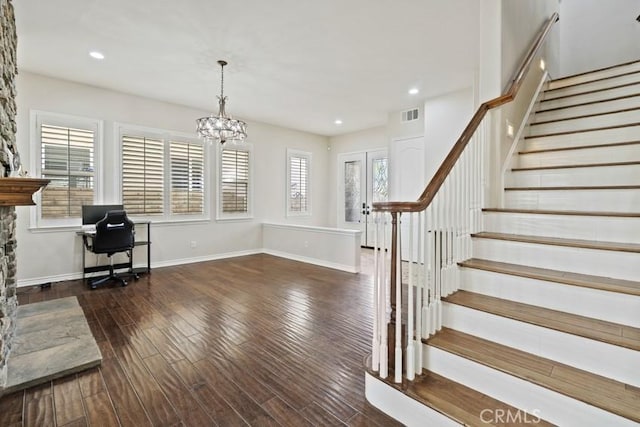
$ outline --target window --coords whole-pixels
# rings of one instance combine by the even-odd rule
[[[239,218],[251,218],[251,207],[251,146],[246,143],[238,144],[237,146],[227,143],[220,151],[219,183],[218,190],[218,219]]]
[[[138,136],[122,135],[122,199],[124,207],[129,215],[162,215],[164,211],[164,143],[161,139],[157,139]]]
[[[125,209],[130,215],[152,219],[169,221],[206,219],[208,198],[206,183],[206,149],[202,142],[190,136],[154,129],[122,125],[119,129],[121,148],[122,182],[121,180],[122,201]]]
[[[78,224],[81,217],[81,205],[92,204],[99,199],[98,189],[97,156],[102,130],[101,121],[34,111],[31,115],[35,130],[32,139],[35,154],[35,168],[39,176],[52,181],[39,193],[38,209],[33,211],[32,222],[40,226],[68,226]]]
[[[311,215],[310,186],[311,153],[303,152],[295,150],[287,150],[287,215]]]
[[[202,145],[192,144],[183,142],[171,141],[170,146],[171,178],[171,214],[201,214],[204,210],[204,150]]]

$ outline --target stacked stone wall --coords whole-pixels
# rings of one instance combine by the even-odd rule
[[[19,159],[17,153],[15,136],[17,128],[16,121],[16,98],[15,79],[17,71],[16,64],[16,52],[17,40],[13,7],[10,0],[0,0],[0,145],[0,176],[9,176],[18,169]],[[15,225],[16,215],[14,207],[0,207],[0,389],[4,386],[6,379],[6,362],[11,349],[11,344],[15,329],[15,319],[17,306],[16,254]]]

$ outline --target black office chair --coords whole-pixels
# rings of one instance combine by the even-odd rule
[[[100,284],[113,280],[120,282],[122,286],[126,286],[127,282],[119,275],[114,272],[113,255],[120,252],[126,252],[131,261],[132,252],[134,245],[134,234],[133,230],[134,226],[132,221],[128,219],[125,211],[121,210],[108,211],[104,218],[96,223],[96,233],[89,248],[93,252],[97,254],[102,254],[106,253],[110,259],[109,276],[88,281],[90,286],[93,290]],[[130,274],[137,280],[138,278],[136,274],[132,272]],[[130,261],[129,266],[131,271],[132,266]]]

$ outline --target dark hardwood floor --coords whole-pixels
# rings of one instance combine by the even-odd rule
[[[78,281],[55,284],[49,289],[32,288],[21,290],[18,301],[23,304],[75,295],[83,308],[103,355],[103,364],[99,367],[0,398],[0,426],[175,426],[303,426],[307,425],[392,426],[399,424],[369,405],[365,400],[363,358],[370,352],[372,278],[367,274],[350,274],[265,255],[245,257],[157,269],[125,288],[112,285],[93,291]]]

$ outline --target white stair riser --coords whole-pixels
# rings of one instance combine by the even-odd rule
[[[527,323],[454,304],[443,303],[443,326],[533,354],[635,386],[640,386],[640,371],[635,367],[640,366],[640,352]]]
[[[539,122],[543,121],[556,120],[592,114],[599,114],[607,112],[637,107],[640,106],[640,94],[638,96],[603,102],[555,110],[538,112],[534,116],[534,122]]]
[[[482,238],[472,238],[472,248],[474,257],[488,260],[570,272],[609,277],[628,280],[637,280],[640,276],[640,253],[602,250],[559,246],[492,239]]]
[[[576,76],[549,82],[549,89],[554,89],[600,79],[635,71],[640,71],[640,61],[625,65],[622,65],[612,68],[600,71],[596,71]]]
[[[513,406],[529,411],[552,423],[566,427],[637,426],[633,422],[587,404],[488,367],[430,346],[426,345],[423,353],[426,367],[430,370]]]
[[[640,144],[633,144],[614,147],[600,147],[575,150],[567,150],[524,154],[520,154],[516,160],[518,167],[523,168],[547,166],[555,166],[574,165],[607,162],[617,162],[640,161]],[[598,181],[594,176],[594,186]]]
[[[637,212],[640,205],[640,190],[546,190],[544,191],[506,191],[504,199],[505,203],[505,208],[547,210],[570,210],[604,212]]]
[[[624,74],[602,80],[593,81],[586,83],[554,89],[550,89],[543,93],[543,99],[554,99],[560,97],[580,94],[591,91],[611,88],[616,86],[640,82],[640,73],[634,73],[632,74]]]
[[[640,164],[635,165],[595,167],[551,169],[520,171],[513,171],[505,175],[505,186],[510,187],[563,186],[589,186],[594,184],[594,177],[597,177],[597,181],[598,185],[640,185]]]
[[[461,289],[476,293],[583,316],[640,328],[640,296],[612,292],[517,276],[469,268],[463,268]]]
[[[610,217],[535,214],[519,213],[492,213],[484,213],[483,226],[484,231],[500,233],[541,236],[551,236],[561,238],[566,238],[610,242],[635,243],[640,242],[640,218]]]
[[[640,126],[632,126],[630,127],[617,128],[604,130],[552,136],[532,138],[526,138],[525,146],[526,150],[533,150],[548,149],[570,147],[594,145],[636,141],[640,141]]]
[[[365,394],[368,402],[388,415],[399,421],[404,425],[411,427],[422,427],[426,425],[430,425],[442,427],[451,427],[460,426],[460,424],[410,397],[400,391],[373,377],[367,372],[365,372]]]
[[[540,105],[540,110],[571,106],[588,102],[600,101],[632,94],[640,93],[640,83],[628,86],[595,92],[578,95],[575,95],[557,99],[543,100]]]
[[[640,122],[640,109],[631,111],[609,114],[583,118],[559,121],[536,125],[529,126],[529,136],[534,136],[588,129],[592,129],[611,126],[619,126]]]

